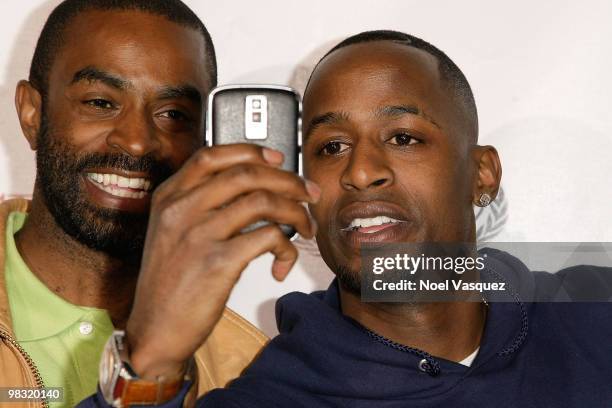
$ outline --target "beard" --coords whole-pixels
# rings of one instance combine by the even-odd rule
[[[148,221],[149,213],[134,213],[99,207],[89,201],[83,185],[84,170],[88,168],[104,168],[143,172],[148,173],[154,187],[160,184],[172,174],[170,166],[153,158],[150,154],[138,158],[118,153],[91,153],[79,155],[74,147],[65,138],[55,133],[43,110],[40,130],[37,139],[38,148],[36,153],[37,169],[36,183],[41,190],[46,206],[55,221],[65,233],[87,247],[107,254],[115,258],[134,261],[140,259],[143,250]]]
[[[335,269],[335,274],[341,287],[346,291],[359,296],[361,295],[361,277],[359,272],[354,272],[349,266],[343,265],[338,265]]]

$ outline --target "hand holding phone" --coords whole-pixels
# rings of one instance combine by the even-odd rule
[[[272,253],[275,259],[271,269],[275,279],[284,279],[296,260],[299,253],[280,226],[291,225],[304,237],[313,238],[316,228],[302,202],[316,203],[320,194],[318,187],[285,168],[297,169],[297,143],[290,142],[291,149],[282,153],[253,143],[239,143],[199,149],[180,170],[154,191],[149,223],[134,303],[126,329],[132,367],[142,378],[155,379],[160,376],[176,374],[206,339],[220,317],[233,287],[250,261],[265,253]],[[247,227],[261,220],[270,221],[265,225],[245,231]],[[274,106],[268,113],[269,126],[276,111]]]

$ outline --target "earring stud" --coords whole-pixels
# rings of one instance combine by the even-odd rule
[[[479,198],[478,203],[477,205],[481,207],[485,207],[489,205],[490,204],[492,200],[490,195],[487,193],[481,193],[480,197]]]

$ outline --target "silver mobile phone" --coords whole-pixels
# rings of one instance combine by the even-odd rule
[[[273,85],[226,85],[215,88],[208,97],[207,123],[207,142],[209,146],[238,143],[250,143],[274,149],[283,152],[285,158],[282,169],[302,175],[301,151],[301,98],[296,91],[288,87]],[[281,225],[281,229],[289,238],[295,238],[297,234],[293,226]],[[264,220],[248,227],[243,231],[249,231],[267,224]]]

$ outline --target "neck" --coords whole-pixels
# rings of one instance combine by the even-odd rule
[[[140,265],[130,264],[101,252],[89,248],[67,235],[55,221],[40,196],[35,192],[31,205],[31,210],[23,227],[15,236],[18,251],[30,269],[50,290],[70,303],[81,306],[93,307],[107,310],[116,328],[123,328],[130,312]]]
[[[486,315],[486,307],[483,303],[471,302],[453,302],[416,304],[394,303],[362,303],[359,296],[341,288],[340,292],[341,306],[344,314],[354,319],[367,328],[397,343],[423,350],[434,356],[457,362],[461,361],[474,352],[480,343],[484,327]]]

